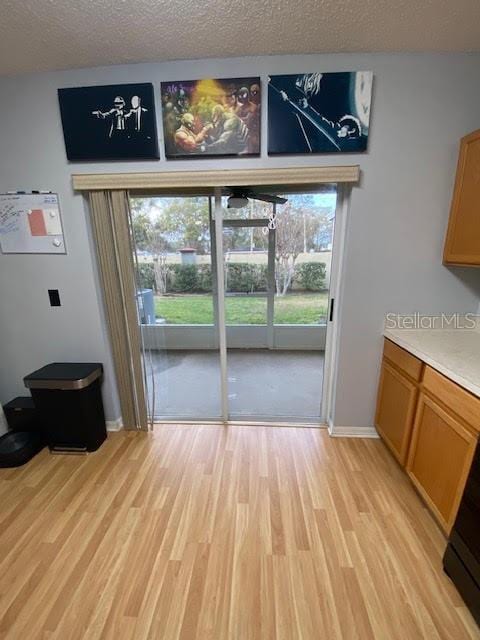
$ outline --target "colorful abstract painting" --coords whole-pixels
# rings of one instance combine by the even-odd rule
[[[259,77],[163,82],[161,86],[161,94],[166,158],[214,156],[239,156],[260,155],[261,86]]]

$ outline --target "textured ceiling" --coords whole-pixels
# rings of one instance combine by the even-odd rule
[[[401,51],[480,51],[480,0],[146,0],[0,0],[0,74],[106,65],[132,62],[291,53]]]

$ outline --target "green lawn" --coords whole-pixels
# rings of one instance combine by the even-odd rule
[[[155,311],[157,317],[164,318],[168,324],[213,324],[213,316],[212,295],[192,295],[177,295],[155,296]],[[327,292],[315,293],[289,294],[283,297],[275,297],[275,324],[317,324],[320,320],[324,320],[327,312],[328,298]],[[267,297],[242,295],[226,296],[226,318],[227,324],[266,324]]]

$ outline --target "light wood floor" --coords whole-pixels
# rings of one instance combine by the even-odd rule
[[[154,434],[112,434],[99,451],[87,457],[51,456],[45,450],[24,468],[0,471],[0,637],[18,640],[52,639],[259,640],[337,640],[421,640],[479,638],[480,633],[440,566],[445,540],[408,481],[380,441],[330,439],[324,430],[263,427],[170,426],[157,427]]]

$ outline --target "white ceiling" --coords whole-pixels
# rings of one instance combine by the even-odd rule
[[[480,51],[480,0],[96,0],[0,0],[0,74],[5,74],[136,62],[270,54],[333,52],[418,51]]]

